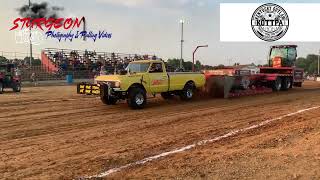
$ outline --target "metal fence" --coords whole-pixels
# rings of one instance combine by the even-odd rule
[[[87,70],[67,71],[50,72],[45,69],[44,67],[40,66],[33,66],[31,67],[21,67],[19,68],[21,72],[22,81],[32,81],[33,77],[34,79],[35,77],[36,81],[43,81],[60,80],[64,80],[66,79],[66,75],[72,75],[73,77],[73,79],[90,79],[94,78],[95,75],[97,75],[97,72]]]
[[[0,51],[0,56],[1,56],[7,59],[7,61],[1,63],[11,63],[16,64],[16,65],[19,69],[21,73],[22,82],[23,81],[32,81],[32,77],[33,72],[37,81],[45,81],[60,80],[64,80],[66,79],[66,75],[73,75],[74,80],[75,79],[93,79],[94,77],[97,73],[96,71],[92,70],[92,68],[88,69],[73,69],[63,70],[65,71],[60,70],[56,72],[51,72],[44,66],[42,64],[30,66],[29,55],[28,53],[18,52],[12,52]],[[41,58],[41,54],[34,53],[33,56],[34,59],[39,59]]]
[[[6,58],[8,63],[13,63],[17,65],[21,71],[22,81],[32,81],[34,78],[38,81],[65,80],[67,75],[72,75],[74,79],[93,79],[95,75],[99,74],[102,68],[106,74],[113,74],[126,67],[128,63],[138,60],[151,59],[160,59],[154,55],[139,55],[135,54],[113,53],[103,52],[74,50],[68,49],[62,49],[48,48],[41,51],[51,60],[51,61],[58,69],[57,71],[53,71],[48,68],[45,64],[38,63],[39,65],[30,64],[30,58],[28,53],[18,52],[8,52],[0,51],[0,55]],[[33,56],[34,59],[41,59],[41,54],[34,53]]]

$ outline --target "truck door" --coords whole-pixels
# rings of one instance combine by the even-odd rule
[[[153,93],[166,92],[168,89],[168,76],[164,69],[166,69],[163,67],[163,63],[152,63],[149,70],[149,83],[150,91]]]

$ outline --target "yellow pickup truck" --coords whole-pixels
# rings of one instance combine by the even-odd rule
[[[82,83],[78,84],[77,89],[78,94],[89,94],[100,95],[102,102],[108,105],[113,105],[120,100],[126,100],[129,106],[134,109],[141,109],[147,104],[147,94],[150,94],[154,96],[159,93],[165,99],[169,99],[175,95],[180,96],[182,100],[188,100],[192,99],[196,90],[204,86],[205,82],[205,76],[201,73],[179,72],[167,73],[164,62],[160,60],[142,60],[140,61],[133,61],[127,66],[126,70],[121,72],[119,75],[101,75],[95,78],[95,83],[93,84]]]

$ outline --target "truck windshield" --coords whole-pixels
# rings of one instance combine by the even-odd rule
[[[136,73],[147,72],[148,69],[150,65],[150,63],[130,63],[127,68],[128,72],[131,73]]]
[[[293,61],[296,57],[296,49],[294,48],[275,48],[273,49],[272,49],[271,53],[271,57],[269,58],[273,59],[275,57],[281,57],[290,61]]]

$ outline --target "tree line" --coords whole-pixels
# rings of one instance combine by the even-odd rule
[[[318,61],[319,55],[311,54],[310,54],[305,57],[298,57],[295,63],[296,67],[298,67],[304,69],[305,73],[310,75],[314,75],[318,73]],[[205,65],[201,64],[201,62],[197,60],[195,64],[195,68],[197,71],[206,69],[207,70],[223,68],[225,67],[225,65],[221,64],[220,64],[216,66]],[[174,69],[178,69],[180,66],[180,59],[174,58],[172,59],[168,59],[167,63],[168,67],[172,67]],[[192,62],[188,61],[183,61],[183,66],[186,71],[191,71],[192,69]],[[268,64],[263,64],[265,65],[257,65],[258,67],[263,66],[268,66]],[[240,65],[240,63],[235,63],[234,66]],[[254,63],[250,64],[253,65],[254,65]]]
[[[168,59],[166,63],[167,66],[169,71],[174,71],[180,68],[180,59],[174,58],[170,59]],[[214,66],[200,64],[202,63],[198,60],[196,60],[195,65],[195,70],[198,71],[205,69],[207,70],[214,69]],[[192,71],[192,62],[190,61],[186,61],[182,60],[183,69],[186,71]]]
[[[1,56],[0,57],[0,64],[11,63],[21,64],[21,63],[25,65],[30,65],[30,57],[26,57],[22,59],[17,59],[17,58],[12,60],[5,58],[7,57]],[[36,58],[36,59],[32,57],[31,62],[32,66],[40,66],[41,64],[41,60],[38,58]]]
[[[318,59],[319,55],[311,54],[310,54],[306,56],[308,57],[299,57],[296,61],[296,66],[300,68],[303,68],[306,74],[313,75],[317,74],[318,72]]]

